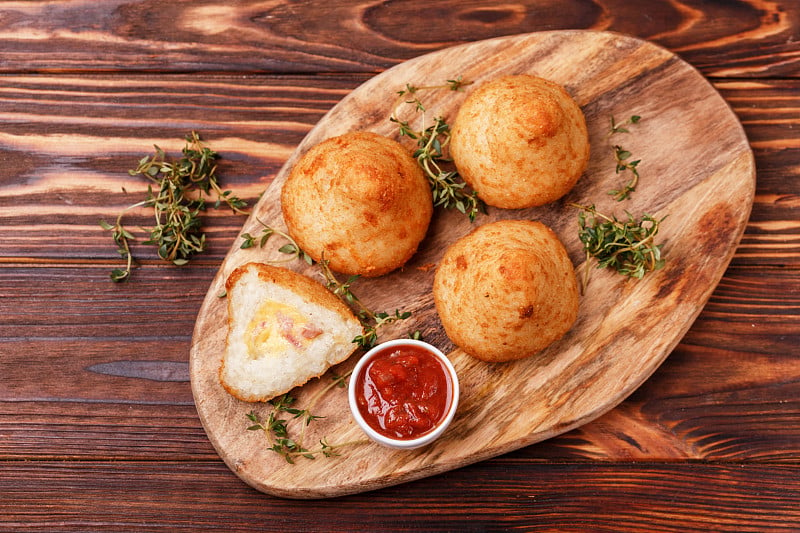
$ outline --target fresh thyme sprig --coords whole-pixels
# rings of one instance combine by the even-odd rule
[[[397,91],[398,96],[393,109],[396,110],[402,103],[413,104],[417,111],[425,112],[425,107],[421,100],[416,96],[417,92],[447,89],[455,92],[459,91],[464,87],[472,84],[473,82],[464,80],[461,75],[456,78],[446,80],[445,84],[422,86],[417,86],[407,83],[404,89]]]
[[[370,348],[377,344],[378,338],[378,331],[381,327],[391,323],[407,319],[411,316],[411,312],[396,309],[393,315],[385,312],[380,312],[369,315],[365,313],[359,313],[359,318],[365,326],[365,331],[363,335],[356,336],[353,340],[353,342],[364,348]]]
[[[626,126],[637,124],[641,120],[641,116],[637,115],[632,115],[626,120],[622,123],[617,123],[613,115],[610,119],[610,125],[609,136],[618,133],[630,133]]]
[[[615,174],[630,172],[631,176],[630,180],[621,188],[612,190],[607,193],[617,201],[622,201],[629,198],[631,193],[634,192],[638,184],[639,179],[638,164],[642,161],[639,159],[630,161],[632,153],[618,145],[613,145],[615,164]],[[619,133],[629,133],[627,126],[637,124],[641,118],[639,115],[633,115],[622,123],[617,123],[612,115],[611,120],[610,129],[608,135],[609,136]]]
[[[641,160],[628,161],[632,154],[618,145],[614,145],[614,154],[616,166],[616,173],[619,174],[628,171],[631,173],[631,179],[620,189],[615,189],[608,192],[609,195],[613,196],[616,201],[622,201],[629,198],[631,193],[635,191],[637,185],[639,180],[639,173],[637,167]]]
[[[128,170],[131,176],[139,175],[151,181],[145,200],[132,205],[122,211],[113,225],[105,221],[100,221],[101,228],[111,232],[120,254],[126,261],[126,267],[112,270],[111,279],[116,282],[128,280],[135,262],[129,243],[135,239],[132,233],[126,230],[122,222],[123,216],[128,210],[139,207],[152,207],[155,220],[154,226],[149,230],[149,238],[142,244],[155,245],[159,258],[177,265],[185,265],[194,254],[201,252],[205,249],[205,235],[201,230],[200,213],[207,208],[207,197],[213,198],[215,209],[224,204],[238,214],[245,214],[246,202],[236,196],[229,190],[224,191],[220,188],[216,174],[218,154],[203,144],[195,131],[185,137],[186,143],[178,160],[169,161],[164,151],[156,145],[154,155],[142,158],[135,169]]]
[[[411,312],[396,309],[393,314],[385,312],[374,312],[365,306],[350,289],[351,284],[358,279],[358,275],[350,276],[344,283],[338,280],[329,267],[328,261],[323,258],[320,262],[321,269],[328,289],[356,311],[357,316],[364,328],[364,333],[355,337],[352,341],[363,348],[371,348],[378,342],[378,329],[391,323],[407,319],[411,316]]]
[[[301,457],[312,460],[321,455],[328,457],[338,456],[341,448],[366,442],[362,440],[331,444],[326,437],[321,438],[317,448],[306,448],[304,444],[306,429],[312,422],[325,417],[315,415],[311,412],[319,401],[327,392],[336,387],[345,388],[349,372],[340,376],[334,375],[331,383],[320,389],[309,401],[308,405],[304,410],[293,406],[296,400],[288,392],[267,402],[273,407],[263,420],[253,410],[245,416],[253,423],[246,429],[250,431],[263,431],[266,436],[269,450],[283,456],[288,463],[294,464],[296,458]],[[300,423],[300,432],[297,437],[293,437],[290,432],[290,420],[282,417],[284,413],[289,415]]]
[[[308,264],[313,265],[313,260],[309,254],[302,250],[295,240],[287,233],[271,227],[260,220],[256,219],[263,227],[261,234],[257,237],[246,232],[240,235],[244,240],[240,246],[241,250],[251,248],[257,245],[262,249],[273,235],[277,235],[283,238],[288,242],[279,248],[278,251],[289,256],[283,261],[274,261],[277,262],[285,262],[297,259],[302,260]]]
[[[351,276],[344,282],[339,281],[329,267],[329,262],[323,258],[319,263],[326,283],[326,288],[355,310],[359,320],[365,329],[364,333],[355,337],[352,341],[363,348],[369,348],[375,345],[378,339],[378,330],[388,324],[409,318],[412,313],[395,310],[394,314],[383,312],[374,312],[365,306],[350,289],[350,285],[361,276]],[[286,233],[271,227],[258,220],[263,227],[261,235],[257,237],[247,233],[240,235],[244,240],[239,248],[245,249],[257,246],[262,247],[269,241],[270,237],[277,234],[289,242],[279,248],[279,252],[290,255],[285,261],[273,261],[282,262],[300,259],[311,265],[315,264],[313,260],[306,252],[302,250],[294,239]]]
[[[445,166],[453,162],[445,155],[445,150],[450,140],[450,128],[443,117],[435,117],[433,125],[425,126],[425,106],[417,95],[420,91],[446,89],[457,91],[473,82],[464,81],[460,76],[443,85],[423,86],[406,85],[405,89],[398,91],[398,97],[389,120],[398,125],[400,134],[417,142],[417,148],[413,155],[418,162],[430,184],[434,206],[449,209],[454,208],[469,217],[470,221],[474,221],[478,213],[486,209],[477,196],[476,192],[468,192],[456,169],[446,170]],[[409,123],[398,118],[397,111],[401,105],[412,105],[417,112],[422,114],[422,127],[417,131]]]
[[[614,216],[609,216],[598,212],[593,205],[587,206],[572,203],[568,205],[578,208],[579,237],[582,243],[586,257],[584,277],[582,285],[584,291],[588,281],[588,271],[591,258],[597,259],[597,268],[612,268],[621,274],[635,278],[642,278],[645,273],[662,268],[664,263],[661,253],[662,244],[655,244],[655,237],[658,232],[660,223],[665,219],[658,220],[647,214],[638,219],[626,212],[627,220],[619,220]]]
[[[114,226],[103,220],[100,221],[101,227],[105,230],[111,231],[113,240],[118,245],[118,252],[126,262],[125,268],[116,268],[112,270],[110,275],[112,280],[116,282],[125,281],[130,276],[134,262],[129,242],[136,239],[130,232],[126,230],[122,224],[123,212],[118,215]]]

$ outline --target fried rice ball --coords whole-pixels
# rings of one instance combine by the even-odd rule
[[[585,118],[579,106],[561,86],[551,81],[531,75],[508,75],[482,84],[464,100],[455,118],[450,145],[450,153],[460,174],[486,204],[501,208],[518,209],[542,205],[557,200],[571,190],[585,169],[589,158],[590,148]]]
[[[311,148],[294,166],[281,191],[282,213],[289,232],[301,248],[316,261],[328,260],[331,269],[345,274],[372,277],[383,275],[404,265],[413,255],[426,234],[433,212],[430,187],[419,165],[401,144],[384,136],[369,132],[353,132],[328,139]]]
[[[349,307],[321,283],[291,270],[266,264],[250,262],[236,268],[228,277],[225,284],[228,306],[228,333],[219,371],[219,380],[224,389],[237,398],[247,402],[267,401],[321,375],[334,365],[346,360],[355,350],[354,337],[363,333],[363,326]]]
[[[551,229],[539,222],[523,220],[509,220],[486,224],[458,240],[447,249],[435,273],[433,292],[436,308],[444,328],[451,341],[467,353],[483,361],[500,362],[521,359],[538,353],[567,333],[577,318],[579,299],[578,287],[574,268],[561,241]]]

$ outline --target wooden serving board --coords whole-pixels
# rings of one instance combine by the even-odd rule
[[[458,76],[477,84],[508,73],[532,73],[562,84],[585,111],[593,153],[587,170],[566,199],[544,207],[514,211],[491,208],[472,224],[460,212],[438,212],[418,253],[404,269],[377,279],[357,281],[351,288],[373,311],[409,310],[413,317],[381,336],[384,341],[419,329],[425,338],[449,354],[461,379],[461,403],[456,418],[442,439],[427,448],[411,451],[395,451],[369,443],[346,446],[338,457],[298,458],[294,465],[268,449],[264,432],[248,431],[247,413],[268,414],[268,404],[248,404],[232,398],[218,384],[218,370],[227,332],[226,299],[219,296],[229,272],[243,262],[282,258],[277,240],[266,247],[241,250],[236,241],[211,286],[198,317],[191,350],[190,373],[198,413],[210,439],[223,460],[242,480],[260,491],[289,498],[321,498],[366,491],[439,473],[501,454],[562,433],[600,416],[627,397],[654,372],[691,326],[723,274],[742,235],[752,205],[755,182],[754,160],[743,129],[724,100],[696,70],[668,51],[647,42],[613,33],[589,31],[553,31],[499,38],[441,50],[400,64],[364,83],[335,106],[305,138],[258,203],[242,230],[258,236],[262,222],[283,229],[279,201],[281,187],[296,158],[323,139],[352,130],[371,130],[399,139],[395,126],[388,121],[398,91],[407,85],[436,85]],[[431,293],[434,268],[448,245],[477,226],[498,219],[537,219],[549,225],[561,237],[579,273],[584,261],[578,236],[577,211],[565,203],[595,204],[602,213],[666,216],[659,234],[667,266],[636,281],[608,271],[594,269],[576,323],[568,335],[537,356],[511,363],[491,364],[480,362],[455,349],[446,336],[436,314]],[[364,439],[348,412],[346,392],[334,388],[316,406],[313,413],[327,417],[310,425],[304,442],[311,446],[324,436],[332,443]],[[640,184],[629,200],[618,204],[606,192],[622,185],[627,177],[615,174],[612,143],[619,143],[639,160]],[[451,120],[472,86],[459,93],[445,90],[420,94],[430,114]],[[326,376],[292,392],[299,407],[335,373],[341,374],[352,368],[360,352]],[[627,134],[607,135],[612,115],[620,122],[633,114],[643,117]],[[296,260],[288,266],[322,280],[318,270]]]

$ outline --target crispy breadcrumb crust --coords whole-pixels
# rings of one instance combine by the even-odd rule
[[[563,87],[549,80],[535,76],[523,74],[500,77],[480,85],[468,96],[460,107],[453,124],[450,148],[450,153],[461,176],[488,205],[501,208],[516,209],[542,205],[557,200],[571,190],[587,166],[590,150],[587,126],[582,110]]]
[[[435,273],[433,291],[435,304],[446,333],[455,344],[471,355],[484,361],[499,362],[524,358],[539,352],[566,334],[578,317],[579,293],[574,268],[561,242],[552,230],[539,222],[524,220],[508,220],[486,224],[455,242],[445,253]]]
[[[281,209],[289,233],[302,249],[316,261],[327,260],[331,269],[345,274],[372,277],[380,276],[403,266],[414,254],[427,232],[433,212],[432,198],[429,185],[420,167],[406,148],[393,139],[371,132],[351,132],[324,140],[313,147],[295,164],[281,190]]]

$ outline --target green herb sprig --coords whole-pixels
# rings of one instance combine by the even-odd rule
[[[113,224],[100,220],[101,228],[111,232],[119,253],[126,261],[126,267],[112,270],[111,279],[116,282],[128,280],[135,262],[129,243],[136,237],[123,226],[123,216],[129,210],[140,207],[152,207],[155,220],[154,226],[149,229],[149,238],[142,243],[155,246],[160,259],[180,266],[187,263],[193,255],[205,250],[205,235],[201,230],[202,221],[200,215],[207,207],[207,198],[214,199],[213,206],[218,209],[224,203],[236,214],[246,214],[247,203],[228,190],[222,191],[216,174],[218,154],[203,144],[195,131],[185,137],[186,143],[178,160],[170,161],[164,151],[156,145],[154,155],[142,158],[135,169],[128,170],[131,176],[142,176],[151,182],[145,199],[124,209]]]
[[[412,313],[395,310],[393,314],[385,312],[375,312],[366,307],[350,289],[351,284],[359,279],[358,275],[351,276],[344,282],[339,281],[329,267],[329,262],[323,258],[319,263],[326,284],[326,288],[352,308],[365,330],[363,334],[356,337],[351,341],[363,348],[370,348],[378,342],[378,332],[383,326],[409,318]],[[289,255],[284,261],[272,261],[276,262],[283,262],[298,259],[305,261],[308,265],[313,265],[314,261],[306,252],[302,250],[294,239],[286,233],[269,226],[258,220],[263,227],[262,233],[258,236],[254,236],[249,233],[242,233],[243,241],[239,248],[245,249],[257,246],[264,247],[273,235],[279,235],[289,242],[280,247],[279,252]]]
[[[299,259],[305,262],[309,265],[313,265],[314,262],[310,255],[300,248],[296,241],[287,233],[271,227],[260,220],[256,219],[263,227],[259,236],[254,236],[247,232],[240,235],[243,241],[239,249],[246,249],[258,246],[262,249],[273,235],[277,235],[289,242],[279,248],[278,251],[289,256],[283,261],[274,261],[277,262],[287,262],[295,259]]]
[[[343,283],[338,280],[329,267],[328,261],[323,258],[320,264],[327,288],[344,302],[354,309],[359,320],[364,327],[364,333],[355,337],[352,342],[366,349],[373,347],[378,342],[378,330],[391,323],[408,319],[412,314],[407,311],[395,310],[393,314],[385,312],[374,312],[365,306],[353,292],[349,286],[359,278],[358,274],[351,276]]]
[[[627,218],[622,220],[598,212],[593,205],[569,204],[578,209],[579,236],[586,256],[585,271],[582,287],[584,291],[588,281],[588,271],[591,258],[596,258],[598,268],[611,268],[621,274],[634,278],[641,278],[648,272],[662,268],[664,264],[661,252],[662,244],[655,244],[655,237],[659,230],[660,223],[665,219],[659,220],[645,213],[638,219],[626,212]]]
[[[248,427],[249,431],[263,430],[269,440],[269,449],[283,456],[290,463],[294,463],[294,457],[301,456],[311,459],[315,459],[316,453],[302,446],[302,440],[296,440],[290,436],[287,419],[280,418],[282,413],[291,414],[294,419],[302,419],[302,430],[313,421],[322,418],[311,414],[309,410],[290,407],[296,400],[287,393],[270,401],[272,408],[265,421],[260,420],[252,410],[247,416],[255,424]],[[323,439],[319,452],[327,456],[333,454],[330,447]]]
[[[111,270],[110,277],[115,282],[121,282],[127,280],[131,274],[134,261],[129,242],[135,240],[134,235],[129,232],[122,224],[123,211],[117,218],[113,225],[103,220],[100,221],[100,225],[104,230],[111,231],[113,240],[118,247],[118,253],[125,260],[126,264],[124,268],[117,268]]]
[[[637,168],[641,160],[630,160],[632,153],[618,145],[614,145],[613,150],[616,174],[620,174],[629,172],[631,177],[627,183],[620,189],[614,189],[608,192],[616,201],[622,201],[629,198],[632,192],[636,190],[640,176]],[[628,126],[636,124],[642,119],[639,115],[633,115],[625,121],[618,124],[612,115],[611,120],[610,128],[608,136],[620,133],[630,133]]]
[[[618,133],[627,133],[631,132],[626,128],[630,125],[636,124],[641,120],[641,116],[637,115],[632,115],[622,123],[617,123],[613,115],[610,119],[610,125],[609,136]]]
[[[614,145],[614,154],[617,174],[629,171],[631,175],[630,180],[620,189],[614,189],[608,192],[616,201],[622,201],[629,198],[631,193],[635,191],[640,177],[637,167],[641,160],[628,161],[632,154],[618,145]]]
[[[469,192],[455,169],[446,169],[453,162],[445,155],[445,150],[450,140],[450,128],[443,117],[435,117],[431,126],[425,126],[425,106],[418,96],[421,91],[445,89],[457,91],[473,82],[465,81],[460,77],[449,80],[444,85],[426,86],[416,86],[409,84],[402,90],[398,91],[398,97],[389,120],[398,125],[400,134],[417,142],[417,148],[413,155],[423,170],[431,188],[434,206],[449,209],[454,208],[469,217],[470,221],[474,221],[478,213],[485,211],[485,207],[478,197],[476,192]],[[409,122],[398,119],[397,112],[402,105],[412,105],[415,111],[422,114],[422,129],[414,129]]]
[[[294,464],[296,458],[301,457],[312,460],[321,455],[325,457],[331,457],[340,455],[339,451],[344,447],[363,443],[367,440],[357,440],[331,444],[326,437],[320,439],[318,447],[314,448],[307,448],[304,443],[306,429],[311,423],[324,417],[313,415],[311,411],[325,394],[333,388],[345,388],[347,379],[350,373],[339,376],[334,375],[331,383],[320,389],[309,401],[307,408],[301,409],[294,406],[296,399],[287,393],[268,401],[272,408],[265,418],[261,418],[253,410],[245,416],[253,423],[246,429],[250,431],[263,431],[266,436],[269,450],[279,454],[290,464]],[[290,420],[297,420],[300,424],[300,431],[298,437],[293,437],[290,431]],[[283,418],[284,414],[291,415],[291,419]]]

